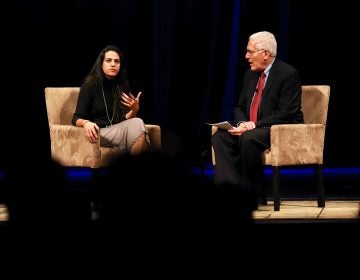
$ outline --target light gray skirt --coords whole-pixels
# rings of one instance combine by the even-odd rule
[[[131,148],[141,135],[145,132],[146,140],[150,146],[150,140],[148,134],[148,132],[142,119],[138,118],[132,118],[123,121],[117,124],[104,128],[100,128],[100,145],[106,147],[112,147],[116,146],[120,149],[125,152],[130,152]]]

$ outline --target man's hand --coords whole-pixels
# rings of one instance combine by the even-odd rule
[[[228,130],[228,131],[231,135],[238,136],[242,135],[246,131],[254,129],[256,126],[254,122],[250,121],[248,122],[243,122],[239,124],[239,126],[233,129]]]

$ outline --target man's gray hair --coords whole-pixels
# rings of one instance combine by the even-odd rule
[[[275,36],[271,33],[267,31],[262,31],[253,34],[249,36],[249,41],[254,41],[255,45],[258,50],[268,50],[273,58],[274,57],[275,57],[277,53],[277,42]]]

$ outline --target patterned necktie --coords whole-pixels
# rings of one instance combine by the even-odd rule
[[[260,103],[263,90],[265,82],[265,78],[266,76],[264,72],[262,72],[259,79],[256,89],[255,95],[251,104],[250,111],[250,121],[256,122],[257,121],[257,117],[259,105]]]

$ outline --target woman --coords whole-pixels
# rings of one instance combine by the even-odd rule
[[[91,143],[95,143],[100,135],[100,146],[115,146],[121,149],[125,153],[132,155],[138,155],[149,150],[150,144],[149,136],[142,119],[136,117],[139,110],[139,104],[141,93],[140,91],[136,97],[130,93],[125,68],[123,65],[123,54],[116,46],[108,45],[100,52],[96,61],[90,72],[85,79],[81,87],[75,113],[72,120],[72,124],[79,127],[84,127],[86,136]]]

